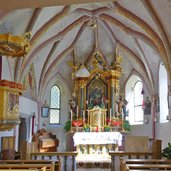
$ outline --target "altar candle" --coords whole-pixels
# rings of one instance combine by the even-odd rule
[[[110,118],[109,118],[111,121],[111,107],[110,110]]]
[[[83,123],[85,120],[85,111],[83,109]]]
[[[98,132],[98,125],[96,128],[96,132]]]
[[[78,118],[78,105],[77,107],[77,120]]]
[[[72,109],[71,111],[71,123],[72,121]]]

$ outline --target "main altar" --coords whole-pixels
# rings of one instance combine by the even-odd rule
[[[74,81],[73,89],[72,98],[70,102],[70,109],[71,131],[73,134],[73,141],[79,154],[107,154],[109,150],[118,150],[118,146],[122,146],[122,133],[125,132],[124,125],[126,114],[126,106],[127,102],[124,98],[123,94],[121,94],[119,84],[119,80],[122,74],[121,62],[122,60],[121,56],[118,55],[117,50],[113,60],[109,66],[99,52],[94,53],[89,63],[86,64],[86,66],[83,64],[79,65],[75,62],[73,62],[73,70],[72,77]]]
[[[104,154],[104,155],[108,154],[109,150],[117,151],[118,150],[118,146],[122,145],[122,134],[119,132],[76,132],[73,137],[74,141],[74,145],[77,147],[78,154]]]

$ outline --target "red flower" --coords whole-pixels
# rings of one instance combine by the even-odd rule
[[[80,119],[76,120],[73,120],[72,123],[73,126],[78,127],[82,126],[83,124],[82,120],[78,120]]]
[[[107,125],[110,121],[111,122],[110,118],[107,118],[106,121]]]
[[[121,126],[122,125],[122,121],[118,120],[112,120],[111,123],[112,126]]]

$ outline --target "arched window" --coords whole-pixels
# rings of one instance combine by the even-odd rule
[[[60,124],[60,114],[61,98],[61,92],[58,86],[54,85],[51,89],[50,104],[50,124]]]
[[[167,72],[164,65],[162,64],[160,64],[159,73],[159,89],[160,105],[160,121],[161,123],[166,122],[167,122],[166,118],[168,114],[168,97],[167,99],[168,95],[168,85]]]
[[[128,102],[127,108],[128,114],[128,120],[129,120],[131,125],[143,124],[143,110],[142,106],[143,102],[143,94],[141,94],[143,86],[141,79],[138,76],[134,75],[128,80],[128,81],[126,85],[126,99]]]

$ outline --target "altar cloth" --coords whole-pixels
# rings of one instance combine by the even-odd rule
[[[73,137],[74,142],[74,146],[80,145],[97,144],[118,144],[120,147],[122,144],[122,134],[119,132],[76,132]]]

